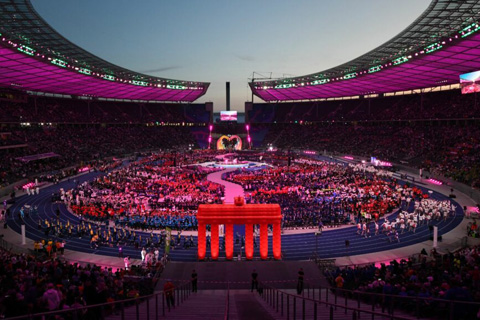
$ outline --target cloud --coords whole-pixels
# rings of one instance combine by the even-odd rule
[[[144,73],[159,73],[170,70],[182,68],[179,66],[168,66],[170,67],[166,67],[153,69],[139,71],[139,72]]]
[[[248,55],[244,55],[234,54],[235,56],[236,57],[241,60],[251,62],[255,60],[254,57]]]

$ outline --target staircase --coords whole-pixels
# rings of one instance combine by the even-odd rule
[[[387,309],[383,310],[377,303],[373,309],[372,305],[355,299],[347,299],[343,296],[339,296],[335,300],[335,295],[329,291],[327,296],[327,289],[315,290],[315,299],[311,291],[309,298],[304,290],[302,296],[297,295],[295,289],[285,289],[278,293],[277,299],[277,291],[264,291],[263,296],[257,295],[257,300],[266,308],[273,310],[272,316],[276,319],[352,319],[422,319],[417,317],[412,313],[407,313],[396,308],[393,311],[393,315],[389,315]],[[282,313],[282,296],[281,292],[283,292],[283,316]],[[305,298],[305,307],[301,296]],[[323,303],[317,302],[322,299]],[[337,307],[330,305],[337,304]],[[354,312],[355,309],[361,312]],[[287,299],[287,292],[289,296]],[[311,301],[314,299],[318,301]],[[325,303],[327,300],[329,304]]]
[[[336,300],[334,294],[327,289],[315,290],[315,299],[312,292],[304,291],[303,296],[296,295],[296,289],[285,289],[280,291],[264,290],[263,295],[243,289],[236,290],[200,290],[196,293],[192,293],[179,304],[169,310],[163,303],[161,294],[158,299],[158,318],[157,314],[155,298],[150,299],[148,305],[146,301],[138,305],[138,318],[136,305],[124,309],[124,318],[120,313],[106,317],[107,320],[139,319],[218,320],[225,319],[227,297],[229,293],[229,320],[251,320],[260,319],[264,320],[289,319],[305,319],[334,320],[367,319],[418,319],[414,315],[395,309],[393,315],[388,315],[387,310],[383,311],[377,304],[373,310],[372,305],[353,299],[346,299],[342,296],[338,296]],[[326,300],[331,304],[337,304],[337,308],[325,303]],[[354,314],[354,309],[360,309],[360,313]],[[282,291],[283,293],[283,314],[282,311]],[[373,317],[371,311],[376,312]],[[308,298],[302,301],[302,297]],[[163,316],[163,305],[165,309]],[[317,301],[322,299],[322,303]]]
[[[266,308],[271,310],[271,315],[276,319],[336,319],[344,320],[351,319],[419,319],[412,315],[394,308],[393,316],[388,314],[387,310],[383,311],[377,304],[373,310],[372,305],[353,299],[346,299],[342,296],[338,296],[336,300],[334,294],[329,291],[327,296],[327,289],[315,290],[315,298],[313,296],[313,291],[308,298],[306,290],[302,293],[305,300],[305,305],[303,305],[302,296],[298,296],[295,289],[280,290],[284,293],[283,298],[283,317],[282,314],[282,296],[280,291],[278,294],[278,307],[277,304],[277,291],[264,291],[263,296],[256,295],[256,299]],[[319,303],[318,300],[327,301],[331,304],[338,304],[336,308],[325,303]],[[360,309],[360,314],[356,313],[355,316],[353,309]],[[305,308],[305,316],[303,316],[303,308]],[[372,311],[376,313],[372,318]],[[287,299],[286,292],[290,295]],[[312,301],[313,299],[318,302]]]
[[[151,319],[172,319],[191,320],[224,319],[227,290],[201,290],[196,293],[191,293],[184,301],[179,304],[176,297],[175,306],[168,310],[167,304],[162,302],[162,295],[158,295],[158,318],[155,298],[150,299],[147,307],[147,302],[142,302],[138,307],[138,319],[137,316],[137,308],[135,305],[124,309],[124,318],[120,313],[108,316],[104,319],[112,320]]]

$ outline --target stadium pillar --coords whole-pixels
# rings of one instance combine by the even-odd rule
[[[266,260],[268,257],[268,226],[266,223],[262,223],[261,225],[260,223],[260,256],[262,260]]]
[[[246,224],[245,227],[245,255],[247,260],[252,260],[253,258],[254,249],[253,246],[253,225],[251,224]]]
[[[206,225],[202,223],[199,223],[198,226],[198,259],[200,260],[204,260],[206,253]]]
[[[219,228],[218,224],[211,224],[211,256],[212,260],[217,260],[219,255]]]
[[[225,243],[226,259],[228,260],[232,260],[233,258],[234,241],[234,237],[233,224],[226,224],[225,227]]]
[[[272,247],[273,255],[275,260],[280,260],[281,258],[281,227],[280,223],[275,223],[274,222],[273,227]]]
[[[226,82],[226,110],[229,111],[230,111],[230,82]]]

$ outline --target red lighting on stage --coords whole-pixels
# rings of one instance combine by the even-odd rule
[[[261,224],[260,227],[260,256],[262,260],[266,260],[268,257],[268,228],[267,224]]]
[[[244,199],[236,196],[234,204],[212,205],[200,204],[197,215],[198,223],[198,256],[199,260],[203,260],[206,255],[206,225],[211,225],[211,256],[214,260],[218,258],[218,228],[219,224],[225,224],[225,252],[227,260],[232,260],[234,251],[234,237],[233,224],[245,224],[245,255],[248,260],[252,259],[254,254],[253,237],[253,224],[260,224],[260,256],[262,260],[268,259],[268,225],[273,225],[272,246],[272,250],[274,259],[281,260],[281,210],[279,204],[244,204]]]
[[[219,255],[219,225],[217,224],[211,224],[211,256],[212,260],[217,260]]]

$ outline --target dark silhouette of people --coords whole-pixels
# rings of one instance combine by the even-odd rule
[[[298,295],[302,294],[304,286],[304,273],[303,268],[300,268],[298,272],[297,292]]]
[[[192,292],[197,292],[197,288],[198,276],[195,270],[193,270],[191,275],[192,287]]]
[[[258,290],[258,274],[255,269],[254,269],[251,275],[251,291],[252,293],[254,289]]]
[[[174,309],[175,308],[174,293],[175,286],[174,285],[171,281],[172,280],[167,280],[167,281],[164,286],[164,292],[167,304],[168,309],[170,312],[171,305]]]

